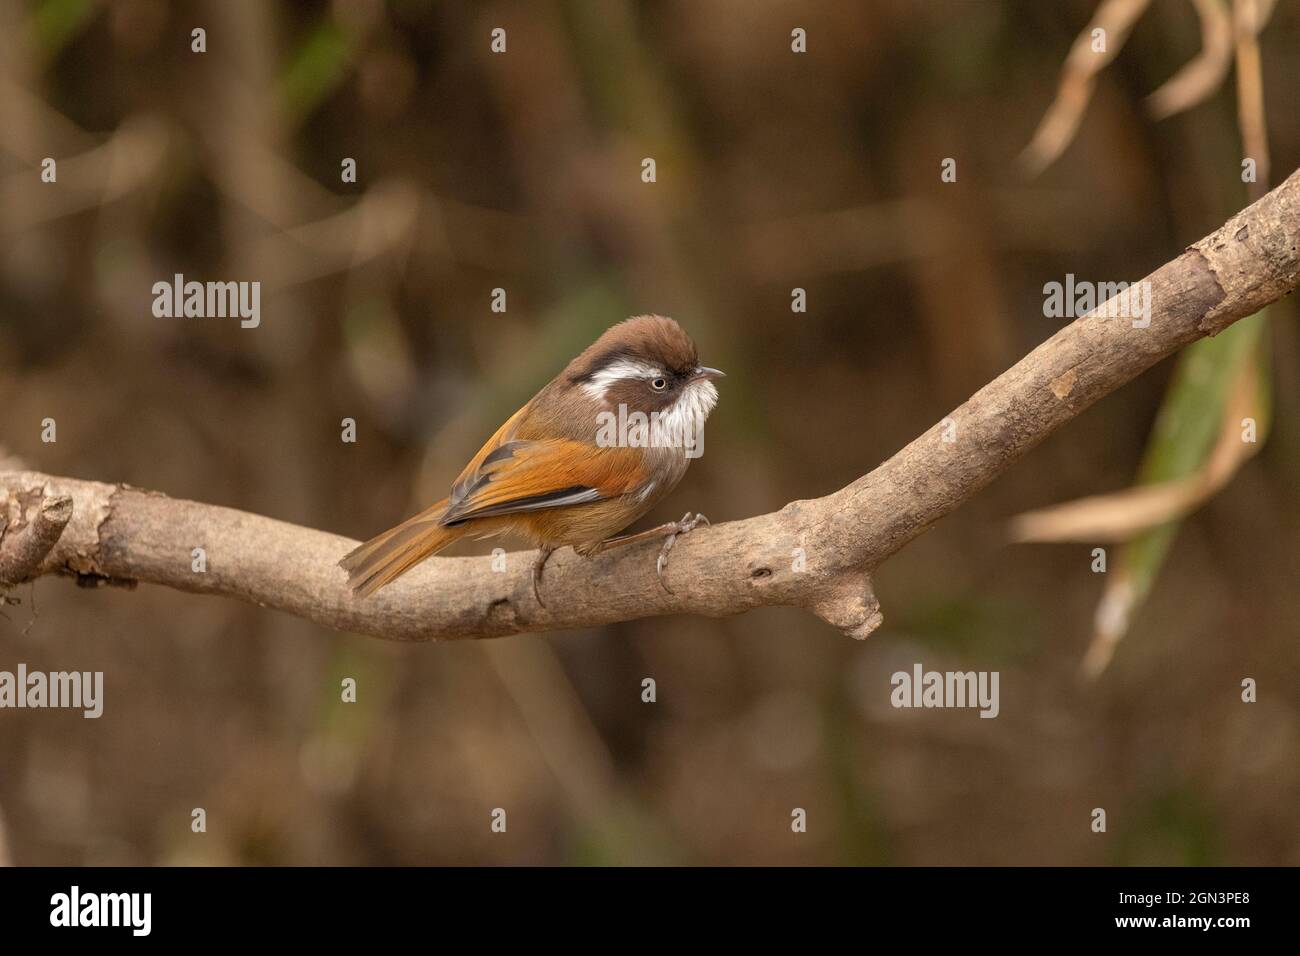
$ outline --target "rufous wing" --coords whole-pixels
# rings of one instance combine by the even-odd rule
[[[637,448],[607,447],[566,439],[505,441],[480,456],[474,472],[458,480],[441,524],[455,525],[473,518],[507,515],[604,500],[635,491],[643,485],[645,478],[643,453]]]
[[[522,439],[515,437],[528,405],[509,418],[467,465],[454,484],[450,497],[354,549],[339,563],[349,572],[349,584],[358,596],[368,595],[472,530],[471,519],[515,514],[609,499],[638,490],[645,481],[643,453],[637,448],[604,447],[569,439]]]
[[[453,484],[450,499],[452,504],[464,497],[467,491],[481,475],[481,470],[486,459],[502,447],[515,439],[519,425],[530,407],[526,404],[507,419],[466,465]]]

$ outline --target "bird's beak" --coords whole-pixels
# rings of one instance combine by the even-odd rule
[[[700,366],[696,369],[693,377],[696,379],[702,379],[711,380],[725,377],[725,373],[718,369]]]

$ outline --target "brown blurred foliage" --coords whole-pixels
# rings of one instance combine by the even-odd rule
[[[697,508],[719,522],[830,491],[864,473],[1057,328],[1042,312],[1042,284],[1063,278],[1136,279],[1244,204],[1232,89],[1158,124],[1141,102],[1199,49],[1191,5],[1158,0],[1102,75],[1076,139],[1048,172],[1028,183],[1014,163],[1052,98],[1063,59],[1094,4],[985,0],[824,4],[718,2],[496,3],[45,0],[0,9],[0,444],[46,472],[125,482],[365,538],[435,498],[494,427],[609,323],[651,310],[676,316],[727,378],[703,456],[655,522]],[[797,612],[636,621],[594,632],[408,647],[332,632],[270,611],[155,589],[84,591],[54,579],[19,589],[0,623],[0,666],[105,671],[105,715],[0,711],[0,843],[17,863],[1300,863],[1299,437],[1294,306],[1276,309],[1274,428],[1267,447],[1182,530],[1165,573],[1107,674],[1093,686],[1075,680],[1101,583],[1085,546],[1008,547],[1005,518],[1026,507],[1122,487],[1131,480],[1169,371],[1164,367],[1100,404],[881,571],[885,627],[862,645]],[[1284,1],[1260,41],[1277,179],[1300,163],[1300,6]],[[1001,671],[1001,715],[891,709],[889,675],[918,661],[932,669]],[[151,284],[174,275],[262,281],[262,324],[153,318]],[[1109,833],[1089,832],[1091,808],[1108,809]],[[507,28],[507,54],[490,54],[489,32]],[[807,29],[808,54],[790,52],[791,28]],[[1259,681],[1259,703],[1240,702],[1242,678]],[[357,678],[358,702],[340,703],[340,680]],[[58,159],[58,184],[38,179],[45,156]],[[339,441],[342,418],[358,421],[358,443]],[[957,158],[958,182],[939,182],[943,158]],[[208,811],[208,833],[190,832],[192,808]],[[790,832],[794,807],[808,810],[808,833]],[[792,288],[807,289],[808,312],[791,313]],[[507,809],[508,833],[489,832],[495,807]],[[356,158],[358,183],[340,182],[343,158]],[[57,420],[58,443],[40,442],[42,419]],[[507,290],[507,312],[489,311],[492,289]],[[191,52],[192,28],[206,29],[207,53]],[[656,158],[658,182],[640,181],[645,156]],[[640,700],[645,677],[657,681],[657,702]]]

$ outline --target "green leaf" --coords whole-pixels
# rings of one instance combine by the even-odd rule
[[[345,76],[351,53],[351,44],[347,36],[336,21],[326,17],[318,23],[293,57],[280,82],[281,100],[286,117],[295,124],[311,114],[338,86]]]
[[[1260,393],[1268,395],[1265,355],[1267,309],[1234,324],[1216,337],[1196,342],[1184,352],[1161,407],[1139,471],[1138,484],[1154,484],[1189,477],[1204,467],[1219,435],[1225,403],[1234,384],[1250,362],[1258,363],[1261,377]],[[1125,544],[1120,551],[1119,571],[1131,589],[1130,615],[1147,598],[1182,521],[1171,521],[1146,531]]]

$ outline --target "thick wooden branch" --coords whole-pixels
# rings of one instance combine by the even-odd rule
[[[13,526],[47,513],[57,526],[65,497],[75,504],[60,537],[46,548],[49,530],[0,534],[0,578],[13,580],[51,573],[71,574],[86,582],[155,583],[187,591],[228,596],[295,614],[333,628],[404,640],[460,639],[589,626],[672,612],[724,616],[771,604],[806,608],[855,638],[865,637],[882,621],[870,576],[881,562],[981,489],[1030,448],[1096,401],[1187,344],[1217,332],[1293,290],[1300,279],[1300,172],[1150,276],[1150,325],[1141,328],[1100,308],[1068,325],[875,470],[834,494],[790,503],[776,512],[699,529],[678,540],[665,574],[675,593],[663,590],[654,575],[656,543],[628,547],[585,559],[565,548],[550,559],[544,581],[545,608],[534,600],[531,587],[532,552],[509,554],[504,572],[493,571],[491,558],[434,558],[369,599],[353,600],[336,561],[356,543],[346,538],[245,513],[127,487],[12,470],[0,474],[0,504]],[[206,571],[194,571],[194,548],[205,549]]]

